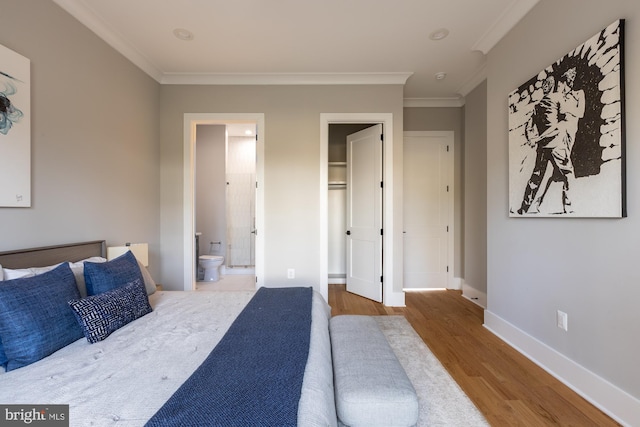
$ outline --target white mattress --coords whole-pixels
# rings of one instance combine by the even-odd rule
[[[20,403],[29,404],[70,404],[70,426],[141,426],[150,418],[201,363],[220,340],[235,318],[253,296],[254,292],[170,292],[164,291],[149,296],[154,311],[117,331],[102,342],[90,344],[83,338],[34,364],[0,375],[0,402],[4,404]],[[299,410],[300,425],[335,425],[335,414],[331,362],[324,353],[330,349],[324,337],[325,320],[328,322],[328,306],[316,292],[314,299],[312,330],[312,341]],[[320,340],[313,339],[319,332]]]

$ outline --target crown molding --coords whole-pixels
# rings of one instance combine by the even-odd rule
[[[462,97],[442,97],[440,98],[404,98],[403,107],[408,108],[416,108],[425,107],[436,108],[440,107],[451,108],[462,107],[465,103],[465,99]]]
[[[481,68],[462,85],[457,91],[460,94],[465,97],[474,89],[487,78],[486,64],[483,64]]]
[[[373,72],[369,73],[164,73],[160,81],[161,84],[228,85],[381,85],[385,84],[392,85],[404,85],[408,78],[414,73],[408,72]]]
[[[162,72],[145,57],[135,49],[102,20],[89,8],[82,2],[75,0],[52,0],[59,6],[75,18],[118,52],[158,82],[160,82],[162,77]]]
[[[404,85],[413,72],[375,72],[353,73],[164,73],[102,20],[83,2],[76,0],[52,0],[59,6],[92,31],[113,48],[159,83],[163,84],[208,85],[381,85],[385,84],[394,85]]]
[[[528,12],[540,1],[538,0],[513,0],[509,7],[508,6],[489,29],[474,45],[471,49],[480,51],[486,55]]]

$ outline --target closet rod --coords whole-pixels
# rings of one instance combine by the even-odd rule
[[[345,184],[334,184],[330,183],[328,186],[330,190],[335,189],[346,189],[347,185]]]

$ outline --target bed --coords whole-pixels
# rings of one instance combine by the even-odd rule
[[[101,309],[113,301],[105,297],[122,298],[125,286],[146,295],[150,310],[104,335],[104,331],[92,330],[89,322],[75,305],[69,308],[84,335],[43,357],[19,367],[8,362],[9,371],[0,368],[0,404],[39,405],[69,405],[69,421],[72,426],[113,426],[178,425],[203,425],[201,420],[211,416],[205,408],[230,414],[247,412],[247,408],[262,407],[263,411],[277,412],[280,407],[296,408],[295,420],[289,419],[284,425],[317,426],[334,426],[336,421],[330,341],[328,329],[330,310],[321,295],[308,289],[310,303],[308,346],[304,351],[296,350],[297,342],[282,341],[298,329],[296,307],[282,306],[294,288],[232,292],[180,292],[155,290],[155,284],[144,267],[139,265],[143,278],[98,294],[101,284],[85,275],[98,268],[117,275],[116,264],[105,260],[105,241],[93,241],[0,253],[0,270],[4,279],[25,273],[22,277],[0,281],[0,308],[12,291],[41,296],[48,283],[44,278],[57,274],[68,276],[67,263],[73,274],[80,296],[71,301]],[[219,392],[230,384],[218,385],[219,377],[229,376],[231,382],[242,383],[248,379],[237,380],[225,365],[245,374],[258,371],[266,354],[273,353],[284,368],[279,377],[264,385],[249,389],[276,390],[280,387],[289,387],[288,366],[300,365],[298,354],[305,354],[300,378],[301,386],[293,404],[278,401],[280,393],[253,395],[246,391]],[[279,348],[269,349],[264,341],[267,332],[265,315],[286,323],[289,330],[266,340],[277,342]],[[15,351],[9,316],[0,314],[0,340],[5,350]],[[247,425],[238,418],[227,418],[226,422],[213,420],[209,425]],[[175,415],[176,408],[195,411],[180,418],[165,418]],[[251,357],[245,338],[252,335],[251,342],[257,355]],[[199,382],[213,368],[221,371],[205,382]],[[253,313],[260,325],[247,323],[247,313]],[[46,311],[44,307],[55,296],[47,295],[38,312]],[[262,425],[280,425],[279,421],[265,419]],[[242,351],[234,353],[238,341]],[[276,311],[282,315],[268,315]],[[270,307],[280,304],[277,310]]]

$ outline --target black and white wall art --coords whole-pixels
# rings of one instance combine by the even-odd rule
[[[584,43],[541,71],[508,95],[509,118],[509,214],[513,217],[591,217],[620,218],[626,216],[625,201],[624,56],[623,42],[624,20],[618,20],[605,28]]]
[[[0,207],[31,207],[31,160],[30,105],[31,98],[30,91],[30,60],[11,50],[0,45]]]

